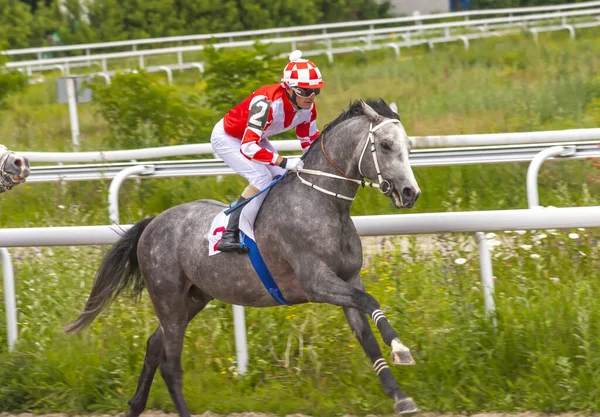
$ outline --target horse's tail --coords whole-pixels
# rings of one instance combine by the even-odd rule
[[[127,231],[112,247],[106,254],[100,267],[97,272],[91,293],[86,303],[85,309],[77,319],[66,326],[63,331],[70,333],[76,333],[84,329],[91,324],[98,315],[116,299],[120,292],[127,288],[131,290],[132,297],[139,296],[146,286],[140,271],[137,254],[138,243],[142,233],[154,217],[150,217],[140,221]]]

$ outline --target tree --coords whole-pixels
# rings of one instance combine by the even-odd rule
[[[128,34],[125,29],[124,11],[120,6],[120,0],[94,0],[88,4],[88,17],[90,22],[90,26],[95,30],[97,38],[101,41],[107,42],[128,39]]]
[[[30,46],[50,45],[47,40],[48,36],[60,31],[63,24],[63,18],[56,0],[52,0],[47,3],[45,2],[39,2],[37,6],[31,22],[31,34],[32,38],[30,42]]]
[[[184,28],[182,32],[186,34],[197,33],[213,33],[239,31],[245,28],[240,17],[240,11],[236,0],[199,0],[195,1],[181,0],[176,0],[176,5],[180,18],[183,22]]]
[[[283,60],[276,59],[274,55],[266,51],[269,46],[256,43],[253,49],[218,51],[210,47],[205,49],[207,57],[206,84],[206,92],[209,104],[216,110],[223,114],[244,99],[253,91],[263,85],[275,83],[279,81],[284,64]]]
[[[31,27],[32,16],[28,5],[17,0],[0,0],[0,39],[8,42],[10,49],[27,47],[30,43],[31,37]]]
[[[387,17],[391,6],[390,1],[385,1],[380,3],[376,0],[316,0],[316,6],[321,12],[323,17],[322,22],[331,22],[346,21],[366,19],[373,19]]]

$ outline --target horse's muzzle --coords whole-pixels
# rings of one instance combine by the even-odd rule
[[[12,169],[6,171],[15,173],[12,178],[15,183],[23,182],[30,174],[31,170],[27,158],[19,156],[15,156],[12,162]]]
[[[397,189],[392,190],[391,197],[394,207],[398,209],[405,208],[413,208],[422,191],[416,189],[413,187],[408,186],[401,189],[403,190],[399,193]]]

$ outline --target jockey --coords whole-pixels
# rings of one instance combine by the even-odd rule
[[[279,156],[267,138],[294,128],[304,152],[306,151],[319,134],[316,124],[317,111],[314,101],[324,84],[319,69],[311,61],[301,58],[303,52],[296,50],[290,54],[288,63],[284,69],[280,83],[261,87],[231,110],[215,125],[211,137],[211,143],[216,154],[235,171],[247,179],[249,183],[236,203],[240,203],[253,196],[270,184],[275,176],[282,174],[287,170],[296,171],[303,167],[303,161],[299,158],[288,158]],[[247,252],[247,248],[239,243],[239,219],[241,210],[235,210],[230,216],[227,227],[217,247],[220,252],[237,251],[241,253]]]

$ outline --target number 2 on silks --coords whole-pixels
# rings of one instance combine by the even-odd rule
[[[271,105],[265,100],[260,100],[253,104],[250,110],[250,116],[249,114],[248,124],[252,127],[257,128],[263,130],[267,122],[268,118],[268,111]]]

